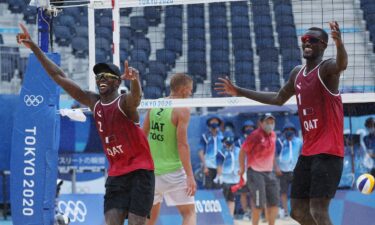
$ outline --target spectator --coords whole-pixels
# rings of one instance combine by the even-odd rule
[[[240,202],[244,213],[243,218],[245,220],[250,220],[251,218],[251,214],[250,205],[248,201],[248,200],[250,196],[249,189],[247,185],[246,185],[238,191],[240,194]],[[251,134],[254,130],[256,127],[252,120],[248,120],[243,123],[241,131],[242,131],[242,136],[238,139],[237,144],[240,149],[245,140],[247,136]],[[245,178],[246,176],[246,171],[244,174]]]
[[[373,160],[373,168],[371,169],[371,173],[374,177],[375,175],[375,122],[373,117],[370,117],[366,119],[365,124],[366,129],[368,134],[364,137],[364,142],[368,153]]]
[[[293,179],[293,171],[295,167],[302,148],[302,143],[301,139],[297,135],[297,131],[295,127],[292,123],[286,123],[283,128],[282,132],[282,136],[278,140],[277,156],[278,168],[280,169],[279,180],[280,182],[281,200],[283,212],[280,217],[289,217],[288,202],[288,191]]]
[[[226,131],[223,136],[222,143],[223,143],[222,148],[218,153],[216,157],[217,163],[217,174],[214,180],[215,183],[222,184],[223,194],[225,198],[231,215],[233,216],[234,212],[235,202],[234,204],[235,196],[231,191],[231,187],[235,185],[240,181],[240,177],[238,173],[239,171],[239,165],[238,160],[240,149],[239,147],[235,145],[235,138],[234,133],[230,131]]]
[[[221,141],[223,137],[219,129],[222,123],[222,121],[219,117],[215,116],[211,116],[206,121],[208,128],[208,132],[202,134],[201,141],[200,139],[199,155],[202,165],[205,176],[204,179],[204,188],[209,189],[217,188],[213,181],[217,173],[216,158],[217,153],[222,147]]]
[[[273,167],[275,166],[275,148],[276,136],[274,131],[275,123],[275,117],[270,114],[264,114],[260,120],[260,126],[247,137],[243,145],[242,145],[239,159],[240,163],[240,177],[245,173],[245,153],[247,156],[247,184],[250,190],[252,203],[252,225],[258,225],[262,209],[267,206],[266,214],[268,214],[267,218],[270,225],[274,225],[278,213],[279,195],[279,183],[273,171]]]

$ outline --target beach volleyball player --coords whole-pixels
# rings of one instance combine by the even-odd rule
[[[127,62],[125,62],[125,73],[121,75],[119,68],[113,64],[107,63],[99,63],[94,66],[94,71],[99,94],[81,89],[78,85],[68,78],[60,68],[47,58],[38,46],[32,41],[26,28],[22,24],[21,27],[24,33],[17,35],[17,41],[32,50],[50,77],[78,102],[89,107],[93,113],[99,135],[101,139],[104,151],[109,162],[109,166],[108,177],[105,184],[106,190],[104,198],[104,206],[105,220],[107,225],[122,225],[127,217],[129,225],[144,225],[152,207],[154,195],[154,166],[146,136],[139,126],[139,115],[136,109],[140,103],[142,93],[138,71],[128,66]],[[122,79],[130,80],[131,84],[129,93],[119,95],[118,90]]]
[[[341,37],[341,33],[337,22],[330,22],[331,37],[336,45],[336,58],[323,60],[323,56],[328,43],[328,35],[324,29],[315,27],[309,28],[301,38],[303,54],[307,64],[297,66],[291,71],[290,78],[278,92],[263,92],[253,91],[235,86],[228,78],[221,78],[215,88],[219,93],[235,96],[243,96],[266,104],[283,105],[291,96],[296,95],[298,111],[303,137],[303,147],[294,172],[294,179],[292,183],[291,204],[292,210],[290,215],[302,225],[331,225],[332,223],[329,217],[328,210],[330,202],[334,196],[341,177],[343,165],[344,148],[343,139],[343,107],[339,90],[340,73],[346,69],[348,62],[348,57]]]

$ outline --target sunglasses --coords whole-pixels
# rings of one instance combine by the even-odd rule
[[[98,80],[102,79],[104,76],[104,79],[108,80],[109,79],[118,79],[120,78],[116,75],[109,73],[107,73],[103,72],[105,73],[100,73],[95,75],[95,79]]]
[[[302,38],[301,39],[302,43],[306,43],[307,41],[312,44],[315,44],[320,42],[327,45],[327,42],[326,42],[319,38],[311,36],[312,35],[304,35],[300,37]]]

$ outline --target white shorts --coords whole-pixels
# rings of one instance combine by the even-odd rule
[[[161,203],[164,197],[167,206],[187,205],[191,204],[195,204],[194,196],[187,196],[187,189],[186,176],[185,172],[183,168],[176,171],[167,174],[159,175],[155,176],[155,189],[154,200],[153,204]]]

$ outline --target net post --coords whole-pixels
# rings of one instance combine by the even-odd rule
[[[96,56],[95,49],[95,11],[94,7],[91,6],[93,5],[89,5],[88,8],[88,31],[89,33],[88,38],[89,44],[89,48],[88,53],[89,51],[89,78],[88,76],[89,90],[91,91],[95,91],[96,87],[94,75],[92,69],[94,66],[96,61],[95,54]]]

